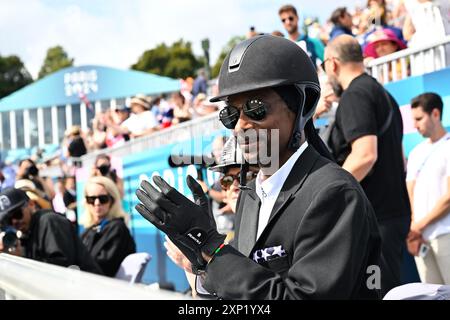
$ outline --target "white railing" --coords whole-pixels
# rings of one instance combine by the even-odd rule
[[[173,126],[154,133],[148,136],[137,138],[127,142],[119,147],[109,148],[98,150],[81,157],[83,167],[91,168],[97,155],[100,154],[107,154],[111,156],[120,157],[141,152],[145,150],[173,143],[175,143],[202,136],[208,136],[215,132],[224,128],[218,118],[218,111],[209,115]]]
[[[408,48],[383,57],[372,60],[366,66],[369,73],[375,78],[383,84],[404,79],[410,76],[415,76],[440,70],[450,65],[450,34],[439,41],[414,48]]]
[[[7,299],[27,299],[58,300],[60,299],[69,300],[174,300],[189,299],[189,297],[179,293],[158,289],[142,284],[130,284],[122,280],[118,280],[85,272],[70,268],[66,268],[23,258],[0,253],[0,300]]]

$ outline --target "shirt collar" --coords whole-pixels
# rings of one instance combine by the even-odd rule
[[[258,196],[262,201],[266,198],[273,197],[277,197],[282,187],[293,167],[296,162],[300,156],[309,145],[306,140],[295,153],[272,175],[268,178],[262,182],[262,171],[260,170],[256,178],[256,192]]]

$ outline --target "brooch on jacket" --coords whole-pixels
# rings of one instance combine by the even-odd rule
[[[278,246],[268,247],[254,251],[253,255],[253,259],[256,263],[260,263],[269,261],[279,257],[283,257],[287,255],[285,250],[283,249],[282,244]]]

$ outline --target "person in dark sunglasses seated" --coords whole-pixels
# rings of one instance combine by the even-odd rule
[[[120,195],[118,189],[111,179],[101,176],[90,178],[86,184],[84,192],[85,198],[84,206],[85,210],[82,222],[86,229],[81,236],[83,242],[92,256],[101,268],[105,275],[111,277],[115,276],[124,258],[128,255],[136,252],[136,246],[127,226],[125,221],[127,216],[122,207]]]
[[[236,211],[237,200],[240,192],[241,167],[243,163],[243,158],[242,153],[238,145],[235,137],[231,136],[225,143],[219,160],[219,164],[210,168],[210,170],[221,173],[219,180],[220,185],[224,193],[224,203],[226,203],[229,210],[223,211],[221,215],[215,217],[217,228],[219,232],[227,235],[225,242],[230,242],[234,237],[234,214]],[[258,166],[253,166],[248,168],[247,172],[245,174],[245,181],[248,182],[254,180],[259,170]]]
[[[77,265],[81,270],[95,273],[102,274],[100,269],[81,242],[76,233],[70,221],[61,215],[51,210],[39,210],[35,202],[30,200],[25,191],[13,188],[7,188],[0,193],[0,252],[4,252],[43,262],[66,267]]]
[[[307,54],[294,43],[286,39],[269,35],[261,35],[239,42],[224,59],[219,75],[219,95],[210,101],[225,101],[226,105],[219,113],[220,120],[236,137],[246,163],[259,166],[260,170],[256,178],[247,184],[244,180],[247,165],[241,165],[240,194],[237,201],[235,239],[230,245],[225,243],[225,237],[217,232],[213,217],[209,213],[206,197],[199,184],[191,176],[187,176],[187,185],[193,193],[194,203],[158,176],[152,177],[157,189],[144,179],[136,193],[140,203],[135,207],[141,215],[166,234],[171,241],[183,254],[184,258],[176,260],[179,266],[196,275],[195,288],[198,294],[207,295],[212,298],[273,300],[286,299],[380,299],[380,236],[374,211],[363,190],[353,176],[333,162],[327,148],[318,136],[311,119],[320,95],[320,86],[315,68]]]

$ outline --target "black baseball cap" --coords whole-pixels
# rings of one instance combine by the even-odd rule
[[[29,200],[29,198],[25,192],[19,189],[11,188],[5,188],[0,194],[0,223],[11,213],[25,205]]]

